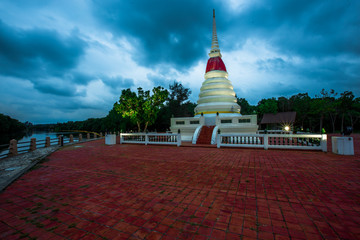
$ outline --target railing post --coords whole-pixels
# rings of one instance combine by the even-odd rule
[[[103,137],[103,133],[101,131],[100,136],[101,139]]]
[[[45,147],[50,147],[50,137],[46,137],[45,142]]]
[[[148,136],[145,132],[145,145],[147,145],[149,140],[148,137]]]
[[[32,151],[36,150],[36,138],[31,138],[30,143],[30,151]]]
[[[321,137],[321,143],[320,141],[322,151],[325,152],[327,152],[327,136],[326,134],[322,134]]]
[[[119,144],[122,144],[123,142],[123,138],[122,133],[118,134],[120,135],[120,140]]]
[[[17,140],[13,139],[11,141],[10,139],[9,150],[9,156],[14,156],[18,154],[17,147]]]
[[[80,143],[83,139],[82,138],[82,134],[80,132],[79,137],[79,141]]]
[[[90,133],[87,133],[87,140],[91,139],[90,138]]]
[[[69,142],[72,143],[73,143],[74,139],[73,140],[73,135],[71,133],[69,137],[70,138]]]
[[[61,134],[58,138],[58,145],[63,146],[64,144],[63,140],[63,136]]]
[[[177,134],[177,146],[180,147],[181,145],[181,134]]]
[[[218,134],[217,137],[217,148],[220,148],[221,138],[221,134]]]
[[[268,150],[269,142],[268,141],[269,139],[267,134],[262,135],[264,136],[264,149],[267,150]]]

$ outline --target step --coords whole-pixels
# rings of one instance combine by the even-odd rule
[[[213,129],[216,127],[214,126],[203,126],[201,130],[200,134],[197,140],[196,144],[211,144],[211,140]]]

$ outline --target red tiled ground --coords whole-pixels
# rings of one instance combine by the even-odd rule
[[[360,172],[359,135],[355,138],[356,156],[341,156],[330,153],[303,151],[283,151],[250,149],[171,147],[163,146],[123,145],[105,146],[103,140],[85,143],[78,146],[67,147],[51,155],[48,160],[38,168],[27,173],[0,194],[0,239],[177,239],[356,239],[360,239]]]

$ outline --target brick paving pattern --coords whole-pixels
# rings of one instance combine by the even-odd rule
[[[170,146],[118,145],[107,146],[100,140],[67,147],[50,155],[48,160],[24,175],[0,194],[0,239],[199,239],[360,239],[360,156],[358,147],[359,137],[355,140],[356,156],[341,156],[330,153],[306,151],[287,151],[252,149],[174,147]]]

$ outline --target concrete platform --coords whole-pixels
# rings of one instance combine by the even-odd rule
[[[360,239],[360,169],[359,136],[354,134],[355,156],[344,156],[328,153],[309,151],[285,151],[254,149],[208,148],[192,147],[128,145],[105,145],[104,139],[66,147],[50,155],[47,160],[17,180],[0,194],[0,239],[36,238],[41,239]]]

